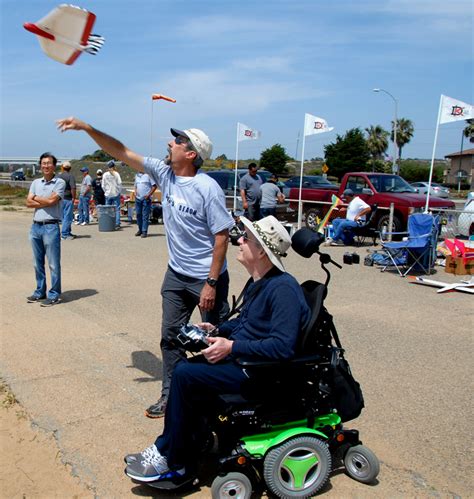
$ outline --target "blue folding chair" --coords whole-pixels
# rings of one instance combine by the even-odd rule
[[[408,232],[385,233],[384,237],[389,234],[394,235],[405,235],[402,241],[390,242],[381,238],[382,250],[387,257],[381,269],[382,272],[391,267],[395,267],[401,277],[405,277],[411,270],[422,272],[429,274],[434,265],[436,254],[436,248],[440,227],[439,216],[435,216],[431,214],[413,214],[408,217]]]

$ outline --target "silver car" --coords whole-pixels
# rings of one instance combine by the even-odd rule
[[[450,190],[437,183],[432,182],[431,185],[430,196],[433,196],[441,198],[449,198]],[[429,182],[415,182],[410,184],[416,189],[418,193],[423,194],[427,194]]]

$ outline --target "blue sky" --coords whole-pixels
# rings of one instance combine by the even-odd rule
[[[182,128],[199,127],[208,133],[214,144],[213,157],[223,153],[234,159],[237,121],[263,132],[260,140],[240,142],[239,158],[258,157],[263,149],[281,143],[290,155],[295,156],[298,133],[302,131],[305,112],[325,118],[335,131],[306,138],[305,158],[323,156],[323,146],[351,128],[379,124],[389,130],[395,104],[387,95],[371,91],[375,87],[385,88],[399,100],[399,116],[413,120],[416,135],[403,151],[403,157],[431,158],[440,93],[473,104],[473,4],[471,0],[284,0],[143,0],[81,0],[80,6],[98,15],[94,30],[107,39],[102,51],[95,57],[84,53],[72,67],[59,64],[43,54],[35,36],[22,29],[24,21],[36,22],[60,2],[41,0],[1,0],[1,65],[0,156],[38,156],[47,149],[60,156],[79,157],[98,148],[84,133],[57,133],[54,120],[73,114],[116,137],[144,156],[150,153],[151,93],[162,93],[178,99],[176,104],[160,101],[154,102],[154,154],[162,157],[170,127]],[[462,123],[452,123],[440,127],[436,157],[460,150]],[[297,155],[301,155],[301,139]]]

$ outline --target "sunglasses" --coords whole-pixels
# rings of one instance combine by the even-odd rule
[[[243,238],[244,240],[244,241],[258,245],[260,245],[260,243],[256,240],[254,238],[250,238],[248,232],[244,230],[241,230],[240,229],[238,238]]]
[[[179,135],[175,137],[175,143],[179,145],[182,144],[187,144],[189,143],[189,139],[187,137],[181,136],[179,136]]]

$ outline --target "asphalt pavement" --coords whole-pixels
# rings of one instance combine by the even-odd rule
[[[132,483],[123,473],[122,455],[148,447],[162,430],[162,420],[146,419],[144,409],[159,398],[161,382],[160,338],[161,282],[168,261],[163,225],[151,225],[148,239],[134,238],[135,226],[126,224],[121,232],[99,232],[97,224],[72,228],[79,237],[62,243],[63,303],[47,309],[25,301],[34,289],[34,274],[28,236],[32,213],[26,212],[0,212],[1,253],[0,258],[2,323],[0,372],[38,427],[55,435],[64,460],[72,465],[74,473],[95,490],[98,497],[151,497],[155,491]],[[332,313],[354,374],[363,387],[366,407],[359,419],[347,425],[359,429],[362,441],[376,453],[382,464],[378,483],[370,486],[356,483],[340,471],[333,474],[322,495],[333,497],[472,497],[472,462],[473,296],[460,293],[437,294],[434,288],[414,285],[394,274],[360,264],[333,269],[327,306]],[[316,258],[305,260],[290,251],[285,265],[300,280],[325,278]],[[228,254],[232,293],[238,295],[248,277],[245,271],[235,260],[237,249],[231,246]],[[439,269],[434,278],[452,283],[460,279]],[[340,263],[347,248],[332,247],[327,250]],[[190,497],[210,497],[209,490],[205,486]],[[363,258],[368,248],[353,249]]]

